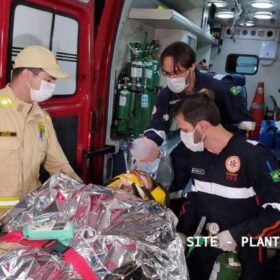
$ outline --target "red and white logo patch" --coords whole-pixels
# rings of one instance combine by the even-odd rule
[[[239,171],[241,165],[240,160],[241,159],[237,156],[231,156],[226,159],[225,164],[227,171],[231,173],[235,173]]]

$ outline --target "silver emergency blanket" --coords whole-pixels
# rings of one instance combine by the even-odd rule
[[[23,246],[19,244],[11,243],[0,243],[0,279],[5,279],[9,280],[16,279],[20,279],[55,280],[59,279],[62,280],[68,280],[73,279],[78,280],[83,279],[75,272],[73,267],[62,261],[55,256],[50,254],[46,252],[42,249]]]
[[[125,279],[125,275],[131,279],[175,279],[188,279],[188,274],[182,241],[174,229],[174,214],[161,206],[156,201],[144,201],[124,191],[110,189],[102,186],[81,184],[61,173],[51,177],[40,189],[29,194],[3,217],[0,222],[3,226],[3,231],[8,232],[22,229],[24,225],[32,223],[40,223],[46,221],[66,222],[71,221],[76,224],[75,234],[69,245],[84,258],[100,279]],[[14,273],[16,269],[25,275],[24,279],[53,279],[34,277],[27,263],[33,258],[32,262],[37,263],[35,251],[44,249],[27,248],[25,254],[20,250],[10,251],[6,254],[0,256],[0,279],[9,279],[15,275],[6,270],[5,266],[12,253],[14,261]],[[56,265],[67,277],[63,275],[59,279],[80,279],[74,272],[75,268],[67,267],[59,258],[45,252],[44,275],[47,275],[47,268],[49,263],[49,276],[54,269],[54,259],[56,259]],[[19,258],[20,262],[16,265]]]

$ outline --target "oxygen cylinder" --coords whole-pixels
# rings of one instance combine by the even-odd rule
[[[119,93],[119,100],[117,113],[118,123],[117,127],[117,131],[121,133],[128,133],[129,131],[129,125],[131,114],[131,93],[128,89],[128,77],[124,78],[124,84],[121,89]]]
[[[148,44],[144,53],[143,61],[144,71],[144,81],[145,87],[149,89],[153,88],[153,61],[151,55],[151,46]]]
[[[153,76],[153,87],[156,88],[160,86],[159,66],[159,42],[155,40],[154,39],[151,43],[151,50],[150,50],[152,62]]]
[[[142,51],[140,44],[138,43],[131,44],[133,43],[130,44],[131,48],[131,60],[130,69],[131,83],[131,87],[130,89],[135,91],[141,89],[141,88],[143,85],[144,67],[142,59],[143,49]]]
[[[141,99],[142,117],[142,127],[143,131],[146,129],[151,119],[151,115],[153,106],[152,102],[152,98],[154,94],[154,91],[150,89],[146,89],[142,95]]]
[[[221,254],[217,257],[217,258],[213,267],[209,280],[238,280],[241,274],[241,265],[238,259],[237,254],[236,252],[226,252]]]
[[[151,44],[146,44],[146,38],[142,44],[138,43],[130,43],[129,45],[131,52],[131,57],[130,70],[131,75],[130,79],[131,83],[129,88],[132,93],[133,111],[133,118],[131,122],[131,129],[133,129],[133,136],[138,137],[147,127],[150,121],[151,117],[152,110],[155,103],[158,86],[156,89],[155,84],[159,85],[158,60],[158,50],[159,46],[157,41],[152,41]]]
[[[118,118],[123,118],[127,119],[130,117],[131,99],[131,93],[128,89],[127,86],[127,82],[128,80],[129,79],[125,78],[125,83],[120,91],[118,111]]]
[[[147,110],[149,103],[149,99],[148,95],[144,92],[139,91],[139,92],[136,93],[135,103],[134,116],[133,129],[133,133],[134,137],[138,137],[144,130],[146,128],[144,123],[143,122],[143,113],[146,109]]]

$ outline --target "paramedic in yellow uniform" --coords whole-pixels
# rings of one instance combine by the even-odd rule
[[[39,178],[39,171],[42,163],[51,176],[60,171],[80,181],[80,179],[70,165],[57,139],[53,125],[48,113],[41,109],[38,103],[46,100],[50,98],[54,92],[56,79],[65,79],[70,77],[61,71],[53,53],[43,46],[33,46],[27,47],[21,51],[15,59],[11,83],[0,91],[0,216],[10,208],[14,206],[21,198],[41,185]]]

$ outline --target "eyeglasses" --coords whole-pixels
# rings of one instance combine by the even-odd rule
[[[162,70],[162,74],[167,77],[172,78],[186,77],[190,69],[188,69],[184,72],[175,70],[175,72],[171,73],[164,70]]]

